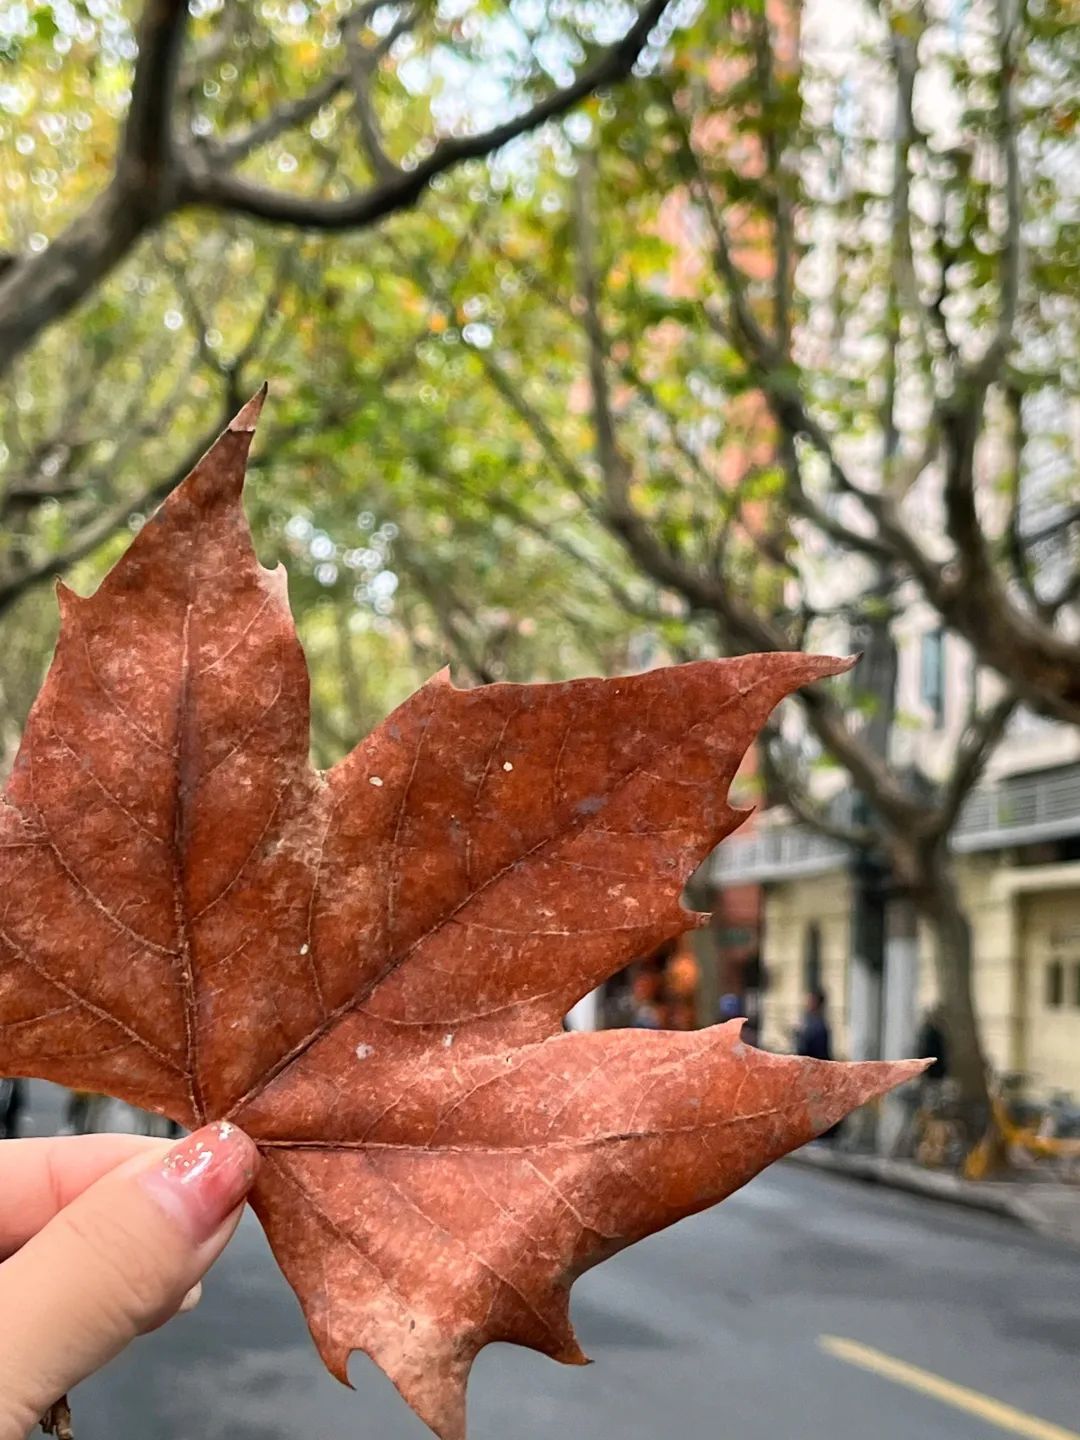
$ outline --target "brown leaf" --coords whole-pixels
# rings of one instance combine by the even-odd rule
[[[559,1019],[576,1000],[624,964],[695,923],[678,898],[688,874],[742,818],[725,799],[739,760],[775,703],[799,684],[842,670],[848,662],[787,653],[694,664],[624,678],[458,691],[440,674],[326,776],[309,768],[307,671],[288,610],[284,574],[257,564],[239,498],[259,398],[252,402],[137,537],[92,598],[60,590],[63,623],[54,662],[31,715],[0,817],[4,904],[0,921],[0,1073],[37,1075],[160,1110],[188,1126],[226,1116],[257,1139],[265,1160],[252,1200],[329,1368],[344,1381],[350,1351],[365,1349],[443,1440],[463,1436],[465,1378],[480,1347],[513,1339],[572,1364],[583,1360],[567,1316],[572,1279],[620,1247],[724,1198],[768,1163],[920,1068],[907,1065],[832,1065],[764,1054],[741,1043],[738,1023],[690,1034],[631,1032],[563,1035]]]

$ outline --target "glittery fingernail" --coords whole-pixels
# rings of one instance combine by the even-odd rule
[[[256,1147],[246,1134],[227,1122],[216,1122],[202,1128],[173,1147],[159,1164],[139,1177],[141,1182],[163,1209],[186,1228],[194,1241],[199,1244],[214,1234],[224,1220],[242,1200],[253,1181],[258,1159]]]

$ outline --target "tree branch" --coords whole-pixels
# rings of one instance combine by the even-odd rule
[[[796,452],[790,436],[781,429],[779,442],[791,488],[792,508],[822,533],[843,547],[879,560],[892,559],[892,550],[872,534],[855,531],[817,504],[803,487]],[[631,349],[627,343],[624,356],[613,361],[620,377],[632,387],[647,408],[663,421],[671,443],[709,493],[716,493],[719,479],[708,470],[702,457],[682,438],[677,418],[633,361]],[[500,391],[527,421],[553,458],[558,444],[541,417],[529,414],[527,403],[502,374],[495,383]],[[547,303],[569,315],[573,313],[570,305],[530,267],[523,265],[496,244],[493,252],[523,273],[527,285]],[[738,515],[742,483],[724,497],[726,514],[718,546],[716,568],[724,552],[726,540]],[[746,527],[752,541],[761,551],[762,538],[753,527]],[[566,458],[562,451],[557,467],[563,472]],[[766,550],[767,557],[778,563],[774,554]]]
[[[559,534],[553,523],[541,521],[505,495],[483,495],[482,502],[495,511],[503,514],[569,559],[585,573],[599,582],[623,611],[650,623],[658,624],[671,619],[671,616],[635,597],[617,576],[598,563],[596,555],[577,545],[570,538]]]
[[[596,226],[593,205],[596,182],[596,159],[591,149],[579,152],[578,171],[573,190],[577,236],[578,282],[583,302],[582,318],[587,340],[588,366],[596,441],[596,459],[602,475],[608,503],[618,510],[624,508],[628,485],[627,466],[619,452],[606,370],[608,347],[599,311],[599,279],[595,263]]]
[[[1001,294],[996,331],[982,358],[972,367],[968,378],[976,387],[992,383],[1012,345],[1018,307],[1022,262],[1022,185],[1017,142],[1018,122],[1015,89],[1018,36],[1016,0],[995,0],[998,56],[996,118],[999,148],[1005,167],[1004,193],[1006,220],[1000,260]]]
[[[833,818],[813,799],[805,782],[799,774],[796,762],[775,721],[769,721],[762,731],[763,744],[762,751],[767,780],[783,796],[783,802],[804,825],[825,836],[857,849],[877,848],[880,839],[870,827],[843,824]]]
[[[363,715],[363,689],[353,649],[352,636],[349,626],[349,614],[344,606],[335,603],[333,610],[338,669],[347,721],[346,729],[354,736],[360,731]],[[345,748],[354,741],[347,739]]]
[[[408,32],[416,23],[419,15],[415,9],[406,9],[397,19],[386,36],[373,46],[366,47],[360,37],[363,19],[363,11],[356,17],[347,17],[341,26],[348,59],[354,111],[361,143],[376,181],[384,183],[391,182],[401,174],[400,167],[391,160],[384,147],[380,128],[371,94],[371,86],[380,61],[399,37]]]
[[[781,428],[794,440],[802,436],[823,458],[835,490],[856,499],[873,524],[875,533],[869,537],[847,527],[817,506],[802,485],[798,466],[789,467],[793,502],[808,520],[839,539],[842,526],[844,544],[876,559],[897,558],[906,564],[934,603],[941,603],[946,588],[939,563],[925,551],[911,530],[904,524],[892,494],[869,490],[856,483],[839,459],[829,435],[808,410],[801,395],[797,378],[786,369],[772,342],[759,325],[750,306],[745,277],[734,263],[726,230],[691,135],[672,96],[668,101],[681,135],[681,152],[693,190],[700,198],[713,238],[712,256],[732,310],[731,332],[721,331],[724,338],[733,342]],[[702,309],[707,321],[717,329],[717,321],[706,306]]]
[[[398,172],[343,200],[279,193],[236,177],[228,166],[310,113],[346,83],[345,75],[332,77],[249,132],[219,146],[174,144],[171,121],[179,55],[188,15],[187,0],[144,0],[131,106],[113,177],[108,187],[41,253],[22,256],[0,268],[0,375],[44,328],[73,309],[129,252],[142,235],[176,209],[197,205],[308,229],[337,231],[362,228],[415,203],[433,179],[465,161],[484,157],[519,136],[566,112],[595,90],[628,76],[670,0],[646,0],[632,27],[568,85],[557,89],[512,119],[470,137],[444,139],[413,170]]]
[[[174,143],[171,113],[179,69],[180,56],[188,19],[188,0],[145,0],[137,34],[138,56],[117,168],[117,180],[134,195],[141,189],[158,190],[168,181]]]
[[[1055,613],[1072,605],[1080,598],[1080,566],[1078,566],[1054,595],[1050,597],[1046,603],[1046,609]]]
[[[949,834],[966,798],[977,783],[994,748],[1003,735],[1008,722],[1018,705],[1018,698],[1011,693],[971,719],[957,747],[950,776],[932,813],[931,839],[944,838]]]
[[[28,565],[15,575],[0,582],[0,615],[4,614],[28,591],[40,582],[62,574],[78,561],[84,558],[135,516],[158,504],[194,467],[220,433],[222,426],[220,421],[203,435],[181,463],[168,476],[106,510],[84,525],[62,549]]]
[[[314,230],[335,231],[365,227],[389,214],[414,205],[434,178],[466,161],[489,155],[514,139],[563,114],[596,89],[620,81],[631,71],[669,0],[647,0],[637,18],[623,38],[610,46],[568,86],[561,87],[512,119],[475,135],[442,140],[413,170],[400,172],[342,201],[300,196],[270,190],[235,177],[196,153],[188,157],[180,183],[181,203],[207,206],[260,219]]]
[[[1005,395],[1012,425],[1011,446],[1012,462],[1010,479],[1012,491],[1004,534],[1004,549],[1015,581],[1020,587],[1032,609],[1045,613],[1044,608],[1036,589],[1034,568],[1029,550],[1031,541],[1023,529],[1023,453],[1025,446],[1023,415],[1023,395],[1019,387],[1009,383],[1006,388]]]
[[[171,112],[180,55],[188,17],[187,0],[146,0],[138,28],[138,55],[132,85],[132,97],[113,176],[107,188],[42,253],[19,256],[0,276],[0,375],[44,327],[76,305],[112,269],[150,225],[165,215],[174,203],[175,148],[171,128]]]
[[[710,614],[719,621],[735,646],[745,650],[774,651],[790,648],[782,631],[729,589],[722,580],[707,576],[687,565],[657,538],[646,520],[635,511],[625,490],[617,489],[610,495],[605,520],[640,568],[656,582],[682,595],[693,609]],[[802,690],[797,697],[810,726],[826,750],[849,771],[856,785],[897,828],[917,828],[922,821],[922,810],[893,779],[884,763],[849,729],[844,712],[827,689],[818,684]]]
[[[675,555],[634,507],[625,465],[618,450],[604,369],[605,342],[598,307],[598,287],[592,249],[595,234],[588,194],[583,192],[578,201],[579,272],[584,303],[584,318],[590,351],[590,373],[597,438],[597,456],[605,491],[604,520],[641,568],[657,582],[683,595],[691,606],[714,615],[737,645],[748,650],[775,651],[787,648],[783,632],[719,579],[704,574]],[[882,759],[848,728],[845,715],[825,686],[813,685],[800,692],[799,698],[809,723],[826,750],[847,767],[858,788],[897,828],[918,826],[921,810],[893,779]]]
[[[214,143],[197,147],[206,151],[211,165],[226,170],[231,169],[256,150],[307,121],[347,87],[351,78],[346,70],[328,76],[304,95],[291,102],[281,105],[261,121],[241,133]]]
[[[916,291],[911,243],[910,186],[909,157],[913,134],[913,98],[916,73],[915,42],[890,26],[893,59],[896,77],[896,98],[894,112],[893,168],[891,199],[891,229],[889,274],[885,298],[886,382],[881,417],[883,474],[888,485],[900,442],[900,434],[895,415],[898,383],[901,295],[903,290]]]
[[[713,256],[718,274],[730,293],[733,323],[726,337],[736,345],[781,426],[794,438],[800,434],[824,457],[834,488],[858,499],[874,523],[873,548],[880,546],[907,567],[943,619],[971,642],[985,662],[996,668],[1037,709],[1080,724],[1080,645],[1015,606],[994,571],[976,508],[974,492],[974,451],[988,382],[994,377],[1014,320],[1020,270],[1019,231],[1019,173],[1016,162],[1013,81],[1015,66],[1015,25],[1001,9],[1001,54],[1009,60],[1003,72],[1000,110],[1009,221],[1003,256],[1003,293],[996,348],[971,370],[958,372],[953,394],[937,405],[921,467],[937,451],[939,434],[946,456],[946,528],[957,553],[952,565],[944,569],[901,520],[894,495],[867,491],[853,481],[838,460],[829,437],[808,412],[796,384],[777,367],[775,352],[753,316],[699,157],[672,96],[668,101],[682,134],[681,149],[690,185],[700,198],[714,238]],[[823,518],[805,493],[793,486],[793,501],[815,525]],[[867,544],[846,538],[853,549],[867,551]],[[715,325],[715,317],[704,307],[705,318]],[[1073,595],[1071,586],[1054,600]]]
[[[587,499],[588,482],[584,473],[574,462],[543,417],[531,404],[520,388],[512,382],[508,374],[490,351],[473,348],[475,354],[493,386],[525,423],[549,460],[571,489],[583,500]]]
[[[789,355],[791,336],[791,294],[794,269],[795,239],[794,217],[784,167],[784,156],[770,112],[776,105],[776,75],[770,18],[764,10],[752,19],[754,62],[758,85],[763,126],[766,172],[773,183],[767,194],[773,227],[773,326],[777,353],[785,358]]]
[[[424,600],[437,629],[449,647],[452,655],[468,673],[475,683],[482,685],[495,683],[498,677],[487,665],[458,621],[455,602],[433,582],[430,571],[424,564],[411,565],[407,561],[403,567],[410,580]]]

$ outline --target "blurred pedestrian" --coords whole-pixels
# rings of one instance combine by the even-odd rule
[[[757,997],[744,997],[743,1007],[746,1018],[741,1037],[744,1043],[756,1048],[760,1048],[760,1029],[761,1023]]]
[[[662,1030],[664,1026],[664,1012],[661,1007],[662,975],[651,966],[643,966],[634,977],[634,982],[631,986],[631,1006],[629,1010],[629,1023],[634,1030]]]
[[[920,1058],[932,1058],[932,1062],[924,1073],[924,1079],[928,1081],[941,1082],[948,1077],[948,1044],[944,1028],[941,1007],[935,1005],[924,1014],[916,1041],[915,1055]]]
[[[742,1016],[743,1010],[739,997],[733,993],[726,993],[720,996],[717,1007],[717,1023],[723,1023]]]
[[[95,1098],[92,1092],[73,1089],[69,1091],[65,1109],[65,1120],[61,1133],[73,1135],[88,1134],[93,1128],[91,1121],[92,1102]]]
[[[660,1003],[661,976],[652,968],[644,968],[636,974],[632,983],[630,1021],[631,1028],[659,1029],[663,1028],[663,1019]]]
[[[25,1103],[25,1085],[21,1079],[0,1079],[0,1138],[18,1138],[22,1114]]]
[[[803,1018],[795,1037],[796,1053],[807,1058],[828,1061],[832,1059],[831,1031],[826,1014],[827,998],[824,989],[816,988],[806,996]],[[824,1142],[835,1142],[841,1134],[843,1122],[839,1121],[818,1138]]]
[[[759,1030],[756,1013],[751,1013],[745,998],[730,992],[721,995],[717,1003],[716,1018],[717,1023],[725,1023],[734,1019],[741,1019],[743,1023],[740,1038],[743,1043],[756,1048],[759,1042]]]
[[[806,995],[803,1018],[795,1034],[795,1050],[798,1055],[819,1060],[832,1060],[831,1033],[826,1014],[827,997],[824,990],[816,988]]]
[[[660,1013],[658,1007],[650,1002],[644,1001],[636,1001],[632,1012],[631,1027],[658,1030],[662,1028]]]

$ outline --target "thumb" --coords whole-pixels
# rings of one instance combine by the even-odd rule
[[[56,1399],[119,1352],[132,1339],[170,1316],[220,1253],[237,1225],[242,1201],[253,1180],[259,1156],[252,1141],[234,1126],[223,1123],[207,1126],[149,1162],[140,1157],[116,1169],[84,1191],[0,1267],[0,1440],[21,1440]]]

